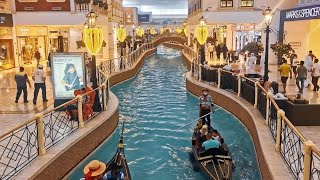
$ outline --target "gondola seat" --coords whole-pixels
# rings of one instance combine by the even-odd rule
[[[203,152],[200,152],[199,155],[200,157],[211,156],[209,155],[213,156],[220,155],[225,155],[225,152],[219,148],[211,148]]]

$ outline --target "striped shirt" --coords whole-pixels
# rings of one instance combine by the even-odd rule
[[[199,99],[199,105],[201,106],[202,105],[206,105],[210,107],[210,106],[214,106],[213,105],[212,97],[209,95],[205,96],[200,96]]]

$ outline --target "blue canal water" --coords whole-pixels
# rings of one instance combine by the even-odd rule
[[[186,91],[184,74],[187,72],[180,55],[179,51],[159,46],[157,54],[152,56],[145,60],[144,65],[135,78],[118,85],[112,88],[112,92],[117,96],[120,102],[120,120],[126,122],[125,129],[125,151],[132,177],[135,180],[162,180],[185,179],[193,179],[200,180],[205,178],[198,172],[193,171],[189,156],[191,149],[191,137],[193,130],[193,124],[176,131],[174,131],[198,117],[198,111],[197,98]],[[249,133],[243,124],[234,116],[228,112],[221,109],[216,111],[212,116],[213,120],[212,123],[219,131],[224,138],[232,154],[235,166],[233,174],[233,179],[238,180],[248,179],[259,180],[261,177],[256,158],[253,142]],[[121,128],[120,126],[115,134],[103,143],[97,151],[86,159],[84,163],[79,165],[72,173],[69,179],[74,180],[79,179],[83,177],[82,170],[85,165],[93,159],[97,159],[106,163],[111,159],[115,152],[119,137],[119,132]],[[174,134],[166,136],[169,132]]]

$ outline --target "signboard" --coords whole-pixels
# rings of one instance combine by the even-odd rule
[[[10,14],[4,14],[0,13],[0,27],[13,27],[13,22],[12,15]]]
[[[86,85],[85,81],[86,77],[85,72],[85,68],[84,53],[51,53],[51,58],[52,76],[54,95],[54,99],[70,99],[74,98],[74,91],[78,89],[84,88]]]
[[[320,5],[315,5],[313,6],[303,7],[287,10],[280,12],[282,13],[282,17],[284,20],[285,21],[304,20],[313,19],[320,19]]]
[[[48,35],[48,29],[47,27],[37,26],[23,27],[25,26],[17,26],[16,28],[16,32],[17,36],[44,36]]]
[[[139,14],[138,17],[138,21],[141,22],[150,22],[150,15],[148,14]]]

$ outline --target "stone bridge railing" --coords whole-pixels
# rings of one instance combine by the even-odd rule
[[[172,41],[177,42],[183,45],[187,42],[187,37],[183,35],[173,34],[162,34],[164,35],[155,36],[157,37],[153,38],[152,42],[154,46],[155,47],[165,42],[169,42]]]

